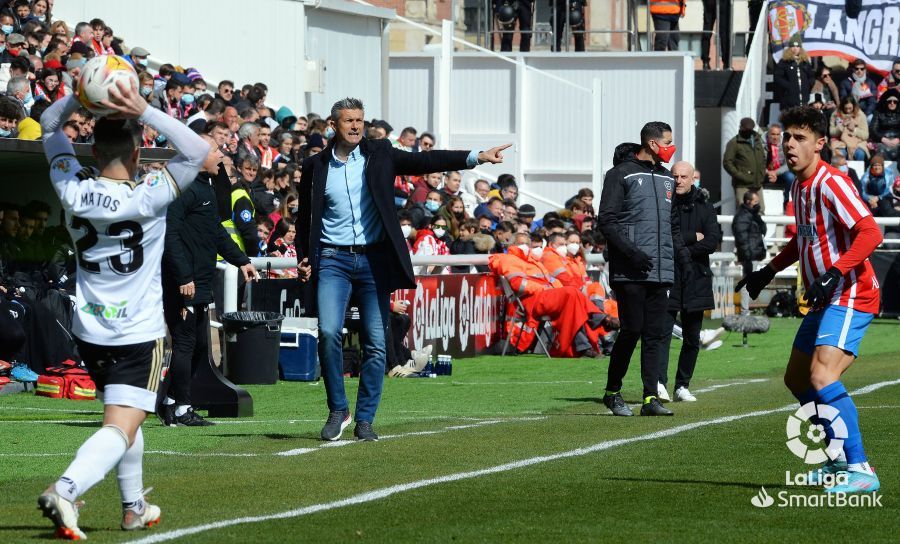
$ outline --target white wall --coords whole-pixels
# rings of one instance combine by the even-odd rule
[[[382,103],[382,57],[388,53],[382,42],[383,25],[394,16],[393,10],[373,8],[339,0],[324,0],[308,5],[299,0],[189,0],[155,0],[151,2],[112,0],[59,0],[54,5],[54,17],[66,21],[72,29],[76,23],[99,17],[114,29],[116,35],[124,38],[126,47],[140,46],[149,50],[153,61],[197,68],[212,86],[222,79],[231,79],[238,85],[262,81],[269,87],[268,104],[276,108],[286,104],[297,114],[305,114],[310,106],[318,113],[324,113],[334,101],[345,96],[359,96],[367,102],[368,113],[380,116]],[[323,59],[326,67],[324,93],[304,93],[306,59]]]
[[[515,64],[478,53],[455,53],[450,83],[450,142],[437,141],[439,148],[484,148],[511,141],[515,146],[506,152],[503,166],[483,166],[478,168],[494,177],[507,171],[516,175],[523,193],[535,193],[539,198],[523,199],[534,203],[539,212],[554,207],[549,203],[562,204],[580,188],[595,186],[593,176],[596,146],[599,138],[600,172],[611,168],[613,150],[622,142],[638,140],[641,127],[648,121],[661,120],[672,125],[678,152],[674,158],[693,161],[694,80],[690,57],[677,53],[577,53],[567,54],[535,53],[518,57],[522,63]],[[389,120],[396,130],[409,125],[421,130],[435,130],[438,114],[434,98],[440,59],[428,53],[390,55]],[[601,126],[594,126],[592,86],[595,79],[601,80]]]

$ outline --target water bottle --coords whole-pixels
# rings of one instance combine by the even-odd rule
[[[431,356],[423,369],[420,374],[424,377],[431,377],[434,373],[434,366],[432,362],[434,356]]]
[[[444,375],[445,355],[437,355],[437,365],[435,369],[436,376],[440,376]]]
[[[436,368],[438,364],[438,362],[433,363],[430,361],[428,367],[427,365],[426,369],[428,372],[428,376],[431,378],[436,378],[437,376],[437,372]],[[434,361],[434,356],[432,356],[430,360]]]
[[[452,376],[452,356],[448,355],[446,357],[445,375],[450,376]]]

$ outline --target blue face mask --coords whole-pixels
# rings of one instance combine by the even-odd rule
[[[400,208],[406,207],[405,206],[407,202],[407,199],[400,197],[395,196],[394,199],[395,203],[395,207]]]
[[[1,26],[0,27],[0,31],[7,35],[11,34],[15,28],[11,25],[3,25]]]
[[[0,45],[0,53],[2,53],[6,50],[6,46],[5,43],[2,45]]]
[[[153,87],[141,87],[140,92],[141,95],[146,98],[146,97],[150,96],[153,91]]]
[[[6,129],[0,129],[0,137],[1,137],[5,138],[10,136],[11,135],[11,131]]]
[[[184,94],[181,98],[181,100],[182,104],[186,105],[190,105],[194,103],[195,99],[195,97],[191,94]]]
[[[431,212],[435,212],[440,208],[440,204],[436,202],[432,201],[426,201],[425,204],[426,209],[427,209]]]
[[[27,104],[33,102],[34,98],[32,93],[30,91],[23,99],[23,103]]]
[[[325,140],[329,140],[334,137],[335,133],[335,131],[331,126],[327,126],[325,132]]]

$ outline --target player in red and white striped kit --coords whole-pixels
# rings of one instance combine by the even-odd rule
[[[785,383],[802,405],[827,405],[835,409],[846,427],[846,438],[839,424],[831,425],[837,418],[818,413],[810,419],[824,426],[829,445],[827,449],[829,460],[821,470],[811,473],[814,481],[823,481],[822,474],[846,473],[846,482],[827,489],[831,492],[875,492],[881,485],[868,463],[863,447],[856,408],[840,379],[858,355],[860,343],[867,327],[879,309],[880,295],[878,282],[868,258],[882,240],[882,233],[848,177],[822,160],[819,154],[826,142],[827,126],[820,112],[808,106],[789,109],[782,116],[784,131],[783,147],[788,165],[797,178],[792,190],[797,228],[797,233],[780,253],[764,268],[750,274],[738,283],[736,291],[745,285],[754,300],[777,272],[799,261],[799,267],[811,311],[804,319],[795,338],[793,349],[785,374]]]

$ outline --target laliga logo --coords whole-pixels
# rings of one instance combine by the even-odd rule
[[[838,410],[828,405],[809,402],[801,407],[788,418],[786,429],[788,439],[786,443],[791,452],[809,464],[820,464],[830,460],[834,460],[842,450],[844,440],[848,436],[846,424],[840,416]],[[826,436],[824,426],[811,421],[814,415],[820,419],[829,421],[835,437],[826,446],[825,441]],[[811,446],[804,443],[802,429],[807,423],[805,437]]]
[[[760,491],[758,494],[751,498],[751,504],[756,507],[761,508],[765,508],[771,506],[774,502],[774,498],[769,495],[766,491],[764,487],[761,487]]]

